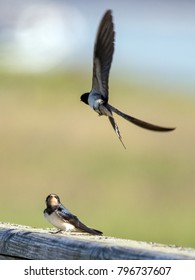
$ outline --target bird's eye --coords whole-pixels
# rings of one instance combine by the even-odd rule
[[[57,195],[52,196],[58,201],[59,201],[59,196]]]

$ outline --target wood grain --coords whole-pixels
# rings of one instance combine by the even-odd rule
[[[149,243],[130,240],[119,239],[111,237],[101,236],[95,236],[84,234],[51,234],[49,229],[40,229],[24,226],[5,223],[0,223],[0,259],[24,259],[43,260],[48,259],[79,260],[148,260],[156,259],[160,260],[195,259],[195,250],[190,248],[184,248],[153,243]]]

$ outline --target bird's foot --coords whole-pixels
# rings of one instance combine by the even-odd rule
[[[56,230],[58,231],[53,232],[55,231],[50,231],[51,234],[63,233],[63,231],[61,230]]]

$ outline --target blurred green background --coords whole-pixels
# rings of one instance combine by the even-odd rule
[[[195,205],[194,201],[195,191],[194,147],[195,137],[194,125],[195,114],[194,97],[182,95],[182,91],[164,93],[160,88],[132,86],[131,83],[120,82],[120,76],[113,76],[110,82],[110,102],[122,110],[135,116],[160,125],[177,127],[176,131],[169,133],[155,133],[137,127],[116,116],[127,150],[124,150],[106,118],[97,116],[89,107],[79,101],[81,93],[86,91],[91,84],[90,73],[67,73],[63,72],[33,75],[15,74],[8,74],[1,72],[0,77],[0,178],[1,190],[0,203],[1,207],[0,216],[1,221],[23,224],[35,227],[48,227],[49,225],[43,218],[42,212],[45,207],[45,197],[52,192],[57,193],[66,207],[79,217],[85,223],[102,231],[107,235],[124,238],[173,244],[181,246],[195,246],[194,234],[195,224]]]
[[[27,225],[35,227],[51,227],[43,217],[46,196],[51,193],[58,193],[63,204],[86,224],[103,231],[105,235],[123,238],[195,247],[195,79],[195,38],[194,34],[195,18],[195,2],[171,0],[167,2],[162,0],[138,1],[93,1],[85,0],[59,1],[40,1],[9,0],[0,2],[0,191],[0,221]],[[97,27],[104,12],[109,8],[113,10],[116,35],[116,44],[110,79],[110,103],[126,113],[157,125],[175,127],[175,131],[167,133],[156,133],[139,128],[116,115],[116,119],[127,150],[124,149],[106,118],[100,117],[80,100],[80,94],[90,90],[93,46]]]

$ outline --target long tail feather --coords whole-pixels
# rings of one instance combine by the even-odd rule
[[[114,107],[109,104],[110,109],[115,113],[119,115],[128,121],[136,125],[145,129],[152,130],[152,131],[165,132],[171,131],[175,129],[176,128],[163,127],[149,123],[133,117],[126,114],[120,111]]]
[[[100,235],[104,234],[100,231],[92,228],[90,228],[82,223],[83,222],[79,221],[77,226],[79,226],[77,227],[85,232],[87,232],[94,235]]]
[[[122,137],[121,137],[119,129],[113,117],[109,117],[109,120],[112,126],[115,131],[115,132],[122,144],[125,149],[126,149],[126,148],[122,140]]]

